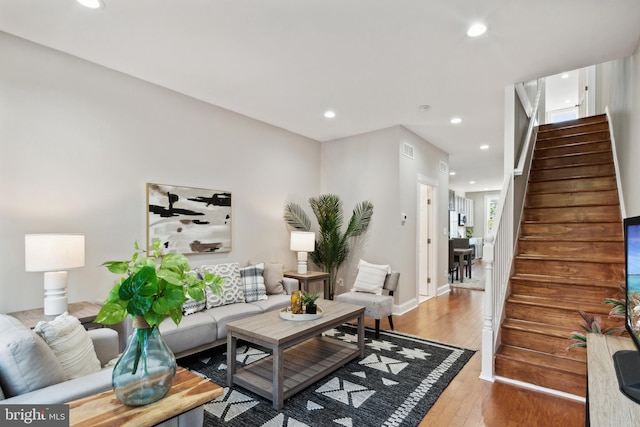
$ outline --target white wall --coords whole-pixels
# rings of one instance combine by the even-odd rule
[[[0,260],[0,313],[42,306],[43,274],[24,272],[24,234],[40,232],[76,232],[86,234],[86,267],[69,271],[69,298],[70,302],[104,298],[116,278],[99,265],[104,261],[129,258],[135,239],[142,243],[146,241],[146,215],[145,182],[152,182],[232,191],[233,197],[233,248],[232,253],[190,256],[191,265],[228,261],[240,262],[281,261],[291,268],[295,267],[295,255],[288,248],[289,235],[282,217],[284,205],[290,201],[303,202],[320,190],[320,143],[53,50],[0,33],[0,149],[0,189],[1,193],[0,226],[2,253]]]
[[[438,223],[447,225],[448,221],[448,174],[439,172],[439,160],[448,162],[448,155],[401,126],[396,126],[383,130],[322,143],[322,192],[338,194],[343,199],[346,222],[350,218],[352,209],[359,201],[368,200],[374,204],[374,215],[367,239],[350,258],[340,272],[345,281],[345,289],[337,288],[335,293],[340,293],[349,289],[355,278],[357,261],[361,258],[374,263],[390,264],[393,269],[401,272],[399,290],[396,295],[396,304],[402,306],[413,304],[417,297],[416,287],[417,281],[416,275],[418,174],[428,178],[437,185]],[[445,283],[447,274],[447,236],[439,236],[437,274]],[[414,146],[415,158],[411,160],[401,154],[402,140]],[[403,224],[401,220],[401,213],[406,213],[409,219]]]

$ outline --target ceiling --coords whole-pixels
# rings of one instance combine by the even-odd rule
[[[0,30],[323,142],[401,124],[451,155],[448,168],[457,174],[449,178],[451,187],[464,192],[500,189],[502,179],[503,110],[505,86],[631,55],[640,36],[640,0],[400,0],[103,0],[105,7],[98,10],[85,9],[73,0],[0,0]],[[465,35],[468,25],[481,20],[488,26],[487,34],[473,39]],[[328,109],[335,110],[336,118],[328,119],[322,115]],[[462,118],[462,123],[453,126],[449,120],[455,116]],[[425,103],[432,107],[425,112],[417,108]],[[488,150],[478,149],[484,143],[490,146]]]

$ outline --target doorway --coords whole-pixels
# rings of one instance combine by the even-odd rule
[[[435,186],[420,179],[418,185],[418,261],[418,270],[417,274],[418,280],[418,293],[419,303],[437,295],[437,257],[437,245],[435,229],[435,222],[437,209],[436,204],[436,191]]]

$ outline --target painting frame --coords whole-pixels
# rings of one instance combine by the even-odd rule
[[[152,243],[160,239],[163,253],[203,254],[232,252],[232,195],[231,191],[152,183],[146,183],[147,229],[147,250],[150,254]]]

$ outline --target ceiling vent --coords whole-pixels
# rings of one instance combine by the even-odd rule
[[[439,165],[440,172],[444,173],[448,173],[448,164],[445,162],[440,160]]]
[[[413,146],[408,143],[403,141],[402,147],[402,151],[403,155],[411,159],[415,158],[414,157],[414,146]]]

